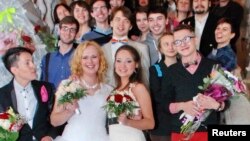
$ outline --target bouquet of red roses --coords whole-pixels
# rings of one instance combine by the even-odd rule
[[[111,95],[109,95],[107,99],[107,103],[104,107],[108,113],[108,117],[110,118],[114,118],[118,117],[121,113],[126,113],[126,115],[133,115],[134,113],[135,108],[138,108],[138,106],[136,102],[131,98],[131,96],[125,93],[120,93],[117,91],[113,91]]]
[[[243,95],[247,96],[246,93],[246,87],[244,83],[231,73],[228,71],[223,69],[217,65],[215,65],[209,77],[204,78],[203,81],[204,82],[203,86],[199,86],[198,88],[202,90],[204,95],[209,96],[216,100],[218,102],[223,102],[228,99],[234,97],[241,95]],[[183,124],[181,127],[181,133],[185,134],[186,139],[191,137],[192,134],[198,129],[201,124],[201,122],[205,121],[212,111],[212,110],[203,109],[197,116],[192,116],[186,113],[185,112],[181,114],[180,119],[181,120]],[[196,101],[197,97],[196,95],[194,98],[193,96],[193,101],[198,104]]]
[[[10,109],[3,113],[0,113],[0,140],[3,141],[16,141],[19,135],[19,132],[22,127],[23,126],[25,122],[24,118],[23,118],[19,115],[14,113],[13,109],[12,108],[8,108]]]

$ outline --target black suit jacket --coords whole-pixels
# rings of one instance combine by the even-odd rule
[[[209,14],[203,30],[200,42],[200,46],[199,50],[204,57],[208,57],[206,56],[211,52],[213,48],[217,48],[217,43],[215,39],[215,35],[214,32],[216,28],[217,20],[218,22],[218,17],[210,13]],[[181,21],[181,24],[188,24],[195,28],[195,17],[193,16],[191,17],[190,17]]]
[[[33,121],[33,126],[32,128],[27,124],[24,125],[20,132],[19,136],[18,141],[33,141],[31,136],[33,136],[39,141],[40,141],[42,137],[47,136],[55,137],[56,136],[56,132],[54,128],[53,129],[49,121],[50,113],[52,109],[52,106],[54,98],[54,93],[52,85],[49,83],[35,80],[31,82],[31,84],[33,88],[35,96],[37,100],[37,107]],[[12,107],[15,112],[17,112],[17,103],[16,96],[13,83],[13,79],[10,83],[1,88],[0,89],[0,112],[4,112],[10,107]],[[42,86],[45,86],[48,93],[48,101],[46,102],[42,102],[40,91],[41,91]]]

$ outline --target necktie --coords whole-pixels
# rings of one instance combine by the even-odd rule
[[[193,65],[197,65],[198,63],[198,61],[191,61],[193,62],[183,63],[183,65],[186,69],[187,68]]]
[[[118,43],[119,42],[125,44],[128,42],[128,39],[117,40],[117,39],[112,38],[111,40],[112,44]]]

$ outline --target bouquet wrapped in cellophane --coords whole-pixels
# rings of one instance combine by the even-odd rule
[[[0,57],[5,54],[6,51],[10,48],[16,47],[19,46],[25,47],[30,49],[34,52],[33,55],[34,62],[36,65],[38,72],[37,70],[37,75],[40,76],[40,65],[42,57],[48,52],[45,49],[45,45],[43,44],[38,36],[36,36],[35,32],[33,29],[34,25],[33,24],[30,20],[30,18],[40,18],[38,17],[31,17],[27,15],[32,15],[28,9],[25,9],[24,4],[29,1],[27,0],[0,0]],[[6,69],[3,64],[1,59],[0,62],[0,74],[1,78],[0,83],[0,87],[1,87],[7,84],[13,77]]]
[[[20,130],[23,126],[25,122],[26,122],[24,118],[18,114],[15,114],[12,108],[9,108],[6,112],[2,113],[0,113],[0,140],[3,141],[16,141],[19,135],[19,132]]]
[[[86,96],[87,94],[86,89],[84,89],[82,85],[81,85],[79,81],[75,81],[68,79],[66,79],[61,82],[56,93],[56,96],[58,101],[58,105],[61,105],[67,103],[71,103],[75,100],[78,100]],[[80,114],[80,110],[78,109],[76,109],[75,112],[76,114]]]
[[[244,83],[238,78],[228,71],[223,69],[219,65],[215,65],[212,70],[211,75],[203,79],[204,84],[201,86],[197,87],[202,90],[204,95],[209,96],[216,100],[218,102],[224,102],[224,101],[229,99],[230,98],[236,97],[240,95],[244,95],[247,96],[246,91],[246,87]],[[201,123],[201,122],[205,121],[212,111],[212,110],[205,109],[200,111],[200,113],[196,116],[192,116],[186,113],[185,112],[181,114],[180,119],[181,120],[183,124],[181,127],[181,131],[185,136],[184,138],[188,139],[191,138],[193,133],[200,127]],[[198,104],[196,100],[198,96],[194,96],[196,97],[193,97],[193,101]]]

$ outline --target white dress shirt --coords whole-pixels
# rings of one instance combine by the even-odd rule
[[[30,82],[26,87],[22,87],[14,78],[14,88],[16,96],[17,102],[17,109],[20,115],[24,116],[28,123],[31,128],[33,127],[33,121],[36,110],[37,104],[37,100],[34,94],[33,88],[32,87]]]
[[[200,48],[200,43],[202,34],[206,23],[208,16],[208,12],[207,15],[206,15],[201,19],[203,20],[198,21],[195,17],[195,32],[196,40],[197,42],[196,43],[196,47],[198,51]]]

